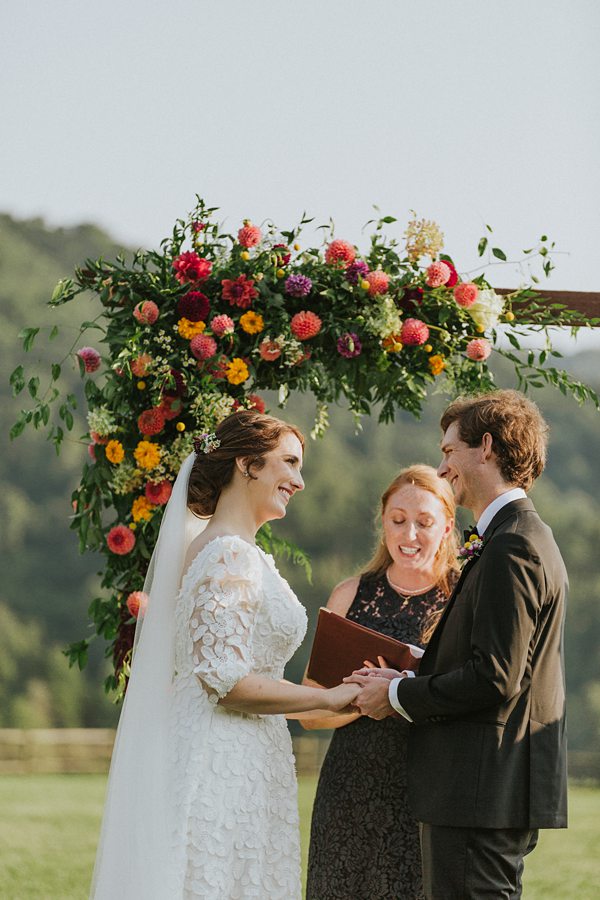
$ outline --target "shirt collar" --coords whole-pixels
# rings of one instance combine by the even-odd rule
[[[494,499],[483,511],[477,522],[477,530],[479,535],[483,535],[485,531],[498,511],[509,503],[519,499],[523,499],[527,496],[525,492],[522,488],[513,488],[503,493]]]

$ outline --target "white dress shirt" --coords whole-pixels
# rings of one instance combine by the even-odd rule
[[[486,507],[478,519],[476,527],[480,536],[482,536],[496,514],[500,510],[507,504],[516,500],[528,497],[522,488],[516,488],[508,490],[497,497]],[[404,716],[407,720],[412,722],[412,719],[397,700],[397,686],[405,677],[415,677],[415,672],[404,670],[399,676],[390,681],[388,692],[388,697],[390,704],[394,710]]]

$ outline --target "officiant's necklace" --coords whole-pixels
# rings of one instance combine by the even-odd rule
[[[408,598],[421,595],[427,593],[435,587],[436,581],[428,586],[414,590],[410,590],[400,586],[393,582],[389,575],[389,571],[386,571],[386,577],[389,584],[392,588],[404,598]]]

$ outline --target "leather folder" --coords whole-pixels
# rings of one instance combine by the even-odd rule
[[[420,648],[397,640],[346,618],[326,608],[320,608],[317,625],[306,677],[326,688],[340,684],[345,677],[364,666],[364,661],[369,660],[377,665],[377,656],[383,656],[391,668],[401,671],[407,669],[416,671],[424,651]]]

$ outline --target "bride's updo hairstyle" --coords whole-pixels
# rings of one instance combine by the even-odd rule
[[[265,464],[265,455],[276,448],[284,434],[291,433],[297,437],[303,449],[305,444],[304,437],[297,427],[269,415],[262,414],[252,410],[239,410],[226,418],[216,427],[214,435],[206,436],[203,445],[197,453],[189,479],[187,504],[192,513],[201,518],[210,517],[214,512],[221,492],[232,480],[235,472],[236,458],[245,458],[250,479],[256,477],[252,471],[260,470]]]

